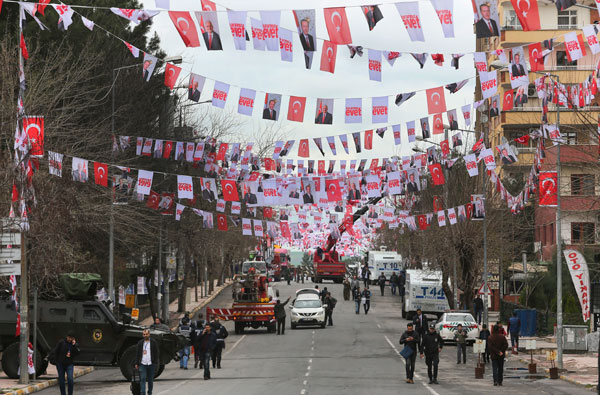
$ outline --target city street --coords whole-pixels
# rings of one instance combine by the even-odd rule
[[[285,336],[267,334],[265,330],[249,330],[243,335],[235,335],[231,323],[226,323],[229,333],[221,370],[211,370],[212,380],[204,381],[202,370],[193,370],[193,361],[189,364],[190,370],[179,370],[179,363],[171,362],[155,384],[154,394],[181,394],[205,391],[214,395],[221,395],[242,393],[248,395],[270,393],[283,395],[292,394],[396,394],[406,390],[413,394],[440,394],[488,393],[589,394],[589,391],[560,380],[533,380],[525,378],[526,367],[513,357],[509,357],[503,388],[493,387],[490,365],[486,370],[484,380],[474,380],[475,358],[470,353],[466,365],[456,365],[456,348],[448,344],[442,351],[438,385],[428,385],[427,370],[424,360],[417,360],[415,384],[406,384],[403,358],[397,354],[401,349],[398,340],[407,323],[401,318],[399,297],[390,297],[388,286],[386,296],[381,298],[378,287],[373,287],[372,307],[368,315],[355,315],[353,301],[343,301],[341,285],[324,283],[319,288],[327,287],[338,301],[334,314],[334,327],[319,328],[289,329],[289,314]],[[129,384],[123,380],[118,368],[98,368],[94,372],[75,381],[75,394],[130,394]],[[280,283],[274,286],[279,289],[283,301],[303,285]],[[232,295],[226,290],[211,303],[211,307],[229,307]],[[55,387],[40,392],[40,394],[55,394],[59,390]],[[314,287],[313,283],[307,282],[304,287]]]

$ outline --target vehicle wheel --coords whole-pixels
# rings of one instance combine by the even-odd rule
[[[155,372],[154,377],[154,379],[158,378],[163,372],[165,368],[166,365],[165,364],[161,364]]]
[[[244,328],[243,324],[236,322],[235,325],[235,333],[238,334],[243,334],[244,330]]]
[[[135,367],[136,349],[136,345],[132,345],[125,349],[125,350],[121,355],[119,362],[119,366],[122,374],[127,381],[131,381]]]
[[[322,328],[325,328],[326,324],[324,321],[321,325],[320,323],[320,327]]]
[[[2,369],[10,379],[18,379],[19,377],[18,373],[19,363],[19,343],[17,342],[11,344],[5,348],[2,354]]]
[[[292,323],[291,324],[291,329],[296,329],[296,324]]]

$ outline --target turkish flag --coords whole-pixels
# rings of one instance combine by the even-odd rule
[[[524,31],[541,30],[539,11],[538,7],[537,0],[511,0],[512,5],[516,13],[519,20]]]
[[[557,206],[557,172],[540,172],[539,177],[539,206]]]
[[[590,88],[591,92],[592,95],[596,95],[597,91],[598,91],[597,84],[597,78],[594,76],[592,79]]]
[[[426,215],[422,214],[424,215],[417,215],[418,225],[421,230],[427,230],[429,226],[429,225],[427,222],[427,220]]]
[[[433,117],[433,135],[435,135],[442,134],[444,131],[444,127],[443,123],[442,114],[435,114]]]
[[[184,43],[186,47],[199,47],[200,43],[198,34],[195,23],[191,16],[189,12],[179,11],[168,11],[169,15],[176,28]]]
[[[429,89],[426,90],[428,110],[428,114],[433,114],[446,112],[446,106],[443,86]]]
[[[446,158],[450,152],[449,145],[449,141],[450,140],[446,139],[440,142],[441,151],[443,155],[444,158]]]
[[[339,179],[334,179],[330,180],[325,180],[326,187],[327,197],[329,201],[338,201],[342,200],[342,191],[339,183]]]
[[[514,92],[512,89],[510,90],[505,91],[503,99],[502,111],[508,111],[512,109],[513,109],[514,103]]]
[[[173,141],[167,141],[164,143],[163,150],[163,158],[168,160],[172,151],[173,143]]]
[[[269,158],[264,158],[263,160],[264,166],[266,171],[275,171],[276,169],[275,161],[273,159]]]
[[[309,140],[307,139],[302,139],[301,141],[300,139],[298,150],[298,156],[301,157],[308,158],[309,156]]]
[[[225,214],[217,214],[217,224],[218,230],[223,231],[227,231],[228,229],[227,218]]]
[[[20,45],[20,47],[22,51],[22,55],[25,60],[27,60],[29,59],[29,55],[24,38],[24,36],[21,32]]]
[[[208,0],[201,0],[201,4],[203,12],[204,11],[216,11],[216,6],[215,2]]]
[[[218,152],[216,156],[215,160],[219,161],[223,161],[227,152],[228,148],[228,143],[221,143],[219,147]]]
[[[364,140],[364,149],[369,150],[370,150],[374,147],[372,147],[373,135],[373,130],[367,130],[365,131]]]
[[[22,126],[25,133],[29,141],[31,149],[30,151],[31,155],[36,156],[44,156],[44,116],[32,116],[30,117],[24,117],[22,122]]]
[[[443,185],[445,182],[445,178],[440,164],[439,163],[435,163],[428,166],[429,171],[431,175],[434,185]]]
[[[280,226],[281,236],[284,238],[290,239],[291,238],[291,234],[288,222],[286,221],[282,221],[281,223],[280,221]]]
[[[182,69],[170,63],[167,63],[166,66],[164,74],[165,74],[165,86],[170,87],[168,88],[173,89],[176,83],[178,77]]]
[[[437,211],[443,210],[443,201],[441,197],[436,195],[433,199],[433,208],[434,212],[439,212]]]
[[[335,8],[324,8],[324,16],[329,37],[331,42],[338,44],[352,44],[352,39],[347,17],[344,7],[339,7]]]
[[[587,41],[584,37],[582,33],[578,33],[580,34],[577,34],[577,37],[582,54],[583,57],[587,56],[586,55],[586,50],[585,48]]]
[[[472,217],[473,211],[473,203],[467,203],[465,206],[466,213],[467,219],[470,219]]]
[[[524,145],[528,144],[529,140],[530,140],[530,136],[529,135],[525,135],[514,139],[514,141]]]
[[[271,207],[264,207],[263,210],[263,217],[266,218],[272,218],[273,216],[273,211]]]
[[[579,93],[578,97],[579,101],[579,107],[582,108],[585,106],[584,93],[583,86],[580,82],[579,86],[579,90],[578,93]]]
[[[299,122],[303,122],[303,118],[305,110],[306,98],[304,97],[290,96],[287,119],[291,121]]]
[[[94,162],[94,171],[95,183],[102,186],[107,187],[108,185],[108,168],[107,164],[96,162]]]
[[[158,210],[159,204],[161,199],[160,195],[156,192],[151,190],[147,200],[146,205],[149,208],[154,210]]]
[[[35,5],[34,10],[35,11],[34,14],[38,12],[42,15],[45,16],[44,11],[45,13],[45,9],[50,2],[50,0],[38,0],[38,4]],[[1,2],[0,0],[0,8],[1,6],[2,0]]]
[[[330,41],[324,40],[322,48],[321,61],[320,66],[320,70],[327,72],[334,73],[335,69],[336,60],[337,52],[337,45]]]
[[[528,45],[529,53],[529,58],[531,70],[533,72],[538,71],[542,71],[544,68],[544,58],[542,54],[542,45],[539,41],[538,43],[533,43]]]
[[[239,196],[237,186],[235,180],[227,180],[221,179],[221,183],[223,198],[226,201],[235,201],[235,202],[239,201]]]

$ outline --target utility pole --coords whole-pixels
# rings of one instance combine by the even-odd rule
[[[157,282],[158,280],[157,291],[157,317],[160,317],[162,315],[164,321],[165,314],[161,314],[162,303],[161,302],[162,299],[161,288],[163,278],[162,271],[162,233],[163,229],[162,222],[162,216],[160,221],[159,236],[159,245],[158,260],[157,269],[158,277]]]
[[[484,266],[483,273],[484,305],[483,316],[483,322],[489,326],[488,307],[489,292],[488,281],[488,265],[487,242],[487,213],[483,219],[483,262]],[[484,208],[484,213],[486,212],[487,190],[487,171],[485,162],[484,160],[483,183],[483,190],[484,198],[482,203]],[[483,131],[484,135],[484,144],[487,148],[488,144],[489,119],[487,126]]]
[[[164,279],[163,283],[164,283],[163,307],[164,319],[165,323],[169,323],[170,316],[169,313],[170,295],[169,286],[170,278],[169,269],[165,258],[165,269],[163,277]],[[170,247],[169,252],[165,252],[165,254],[170,253]],[[161,263],[163,260],[162,255],[161,257]]]
[[[557,183],[557,197],[556,220],[556,251],[557,273],[557,357],[557,364],[559,369],[563,369],[563,324],[562,301],[562,247],[561,224],[561,201],[560,197],[561,179],[560,175],[561,171],[560,151],[561,145],[560,138],[557,142],[557,157],[556,161]],[[560,124],[560,92],[557,100],[557,115],[556,124],[558,129]],[[550,75],[556,78],[556,84],[559,85],[559,75]]]

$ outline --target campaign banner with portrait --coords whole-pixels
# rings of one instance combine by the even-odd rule
[[[88,160],[76,157],[72,157],[72,177],[73,181],[82,182],[88,182]]]
[[[309,70],[311,67],[314,53],[316,50],[316,23],[315,12],[314,8],[309,10],[295,10],[293,11],[296,24],[298,31],[300,41],[304,52],[305,66]]]
[[[204,11],[202,12],[196,12],[196,16],[201,25],[202,36],[208,51],[215,50],[223,50],[222,43],[220,37],[220,33],[218,21],[218,15],[216,11]]]
[[[509,71],[510,71],[511,87],[514,89],[524,85],[526,88],[529,84],[529,80],[527,66],[525,59],[523,47],[513,47],[512,50],[512,58]]]
[[[371,5],[369,6],[362,6],[361,8],[365,16],[368,26],[369,30],[372,31],[375,27],[378,22],[384,18],[381,11],[377,5]]]
[[[429,123],[429,118],[427,117],[425,117],[420,119],[421,130],[422,132],[422,137],[423,139],[427,139],[431,137],[431,133]]]
[[[274,121],[278,121],[281,106],[282,96],[281,94],[267,93],[266,92],[262,118],[262,119]]]
[[[218,195],[216,185],[216,180],[213,178],[208,178],[204,177],[200,178],[201,182],[201,194],[203,199],[209,202],[213,202],[216,201]]]
[[[346,98],[345,101],[346,108],[345,109],[345,123],[362,123],[362,98]]]
[[[495,37],[500,35],[500,27],[498,9],[498,3],[495,1],[490,2],[489,0],[472,0],[475,7],[476,7],[475,21],[476,39]]]
[[[145,52],[144,51],[143,71],[142,69],[143,78],[147,83],[151,77],[156,66],[157,60],[157,58]]]
[[[315,124],[332,124],[333,116],[333,109],[334,99],[328,99],[318,98],[316,105],[316,111]]]

